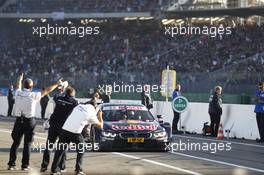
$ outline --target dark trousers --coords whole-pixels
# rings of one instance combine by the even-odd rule
[[[44,150],[42,163],[41,166],[43,168],[47,168],[49,164],[50,160],[50,151],[54,148],[53,146],[58,138],[60,134],[61,130],[62,129],[57,129],[62,127],[58,127],[51,125],[48,131],[48,137],[46,143],[46,149]],[[59,165],[59,168],[62,170],[66,168],[65,164],[66,160],[66,154],[63,154],[61,161]]]
[[[260,138],[263,142],[264,140],[264,113],[256,113],[256,118],[259,132]]]
[[[209,115],[210,115],[211,124],[210,125],[211,136],[216,137],[217,137],[219,127],[221,118],[221,115],[219,114],[214,114],[210,113]]]
[[[47,104],[41,104],[41,118],[44,119],[45,118],[45,114],[47,106]]]
[[[180,117],[180,113],[173,111],[174,112],[174,116],[172,126],[172,131],[178,131],[178,124]]]
[[[70,143],[74,143],[76,146],[77,156],[75,168],[75,171],[82,171],[82,160],[84,151],[84,139],[82,135],[83,134],[77,134],[62,130],[61,134],[60,132],[59,140],[52,165],[51,170],[54,173],[58,172],[60,169],[59,170],[59,165],[63,156],[64,153],[65,155],[68,148]]]
[[[34,118],[30,118],[30,119],[23,117],[17,117],[14,125],[13,130],[11,135],[13,140],[13,143],[10,150],[10,156],[8,164],[10,166],[16,166],[17,150],[21,142],[23,134],[24,136],[24,144],[23,151],[22,164],[22,168],[27,168],[25,167],[29,166],[29,162],[31,149],[31,144],[33,141],[34,131],[36,124],[36,122]]]
[[[8,102],[8,116],[11,116],[12,114],[13,107],[14,103],[12,102]]]

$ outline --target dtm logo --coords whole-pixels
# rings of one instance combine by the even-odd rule
[[[158,126],[156,125],[145,125],[147,126],[139,125],[132,125],[124,126],[112,125],[112,129],[115,130],[149,130],[153,131],[157,129]]]

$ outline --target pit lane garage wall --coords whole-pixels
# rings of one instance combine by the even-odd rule
[[[254,105],[249,105],[227,104],[223,104],[223,114],[221,120],[222,125],[223,123],[224,133],[227,137],[225,130],[231,129],[230,137],[244,138],[249,139],[254,139],[259,138],[259,135],[257,127],[256,119],[254,111]],[[194,133],[202,133],[203,124],[207,121],[210,125],[210,119],[208,113],[208,103],[189,103],[188,110],[181,115],[181,126],[183,126],[186,131]],[[173,118],[173,113],[171,105],[171,102],[157,101],[154,104],[154,108],[150,111],[155,115],[163,115],[165,121],[171,123]],[[3,96],[0,99],[0,115],[6,116],[8,107],[7,97]],[[53,110],[54,105],[52,100],[50,100],[46,112],[46,119],[50,116]],[[131,100],[112,100],[112,102],[139,103],[141,101]],[[37,118],[40,118],[40,104],[37,104],[36,115]],[[78,99],[83,102],[89,99]]]

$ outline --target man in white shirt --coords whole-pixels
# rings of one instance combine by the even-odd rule
[[[40,92],[32,92],[33,86],[33,81],[30,79],[25,79],[23,85],[23,90],[22,88],[23,72],[18,78],[16,85],[15,100],[14,112],[14,116],[17,116],[11,135],[13,140],[13,143],[10,149],[10,156],[8,164],[8,170],[15,170],[17,154],[17,150],[20,144],[21,140],[24,134],[24,142],[22,162],[22,167],[21,165],[22,170],[30,170],[29,164],[31,144],[33,140],[34,133],[34,129],[36,125],[36,122],[34,118],[35,114],[35,110],[37,102],[39,102],[42,97],[48,94],[57,88],[61,81],[61,80],[51,86]]]
[[[62,128],[62,131],[59,137],[59,140],[52,165],[51,170],[52,174],[60,174],[59,166],[62,156],[67,153],[66,152],[69,147],[69,143],[74,143],[76,145],[77,155],[75,170],[76,175],[82,175],[84,174],[82,170],[82,159],[84,151],[84,139],[81,133],[86,125],[89,124],[95,124],[95,126],[99,128],[103,128],[103,124],[102,113],[100,112],[97,114],[95,107],[96,105],[96,101],[92,99],[91,103],[87,104],[80,104],[74,108],[73,112],[71,114],[67,119]]]

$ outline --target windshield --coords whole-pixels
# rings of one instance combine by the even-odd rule
[[[132,110],[125,108],[126,109],[106,108],[108,109],[103,109],[103,120],[106,121],[112,121],[129,120],[134,120],[149,121],[153,121],[154,119],[150,112],[147,110]]]

